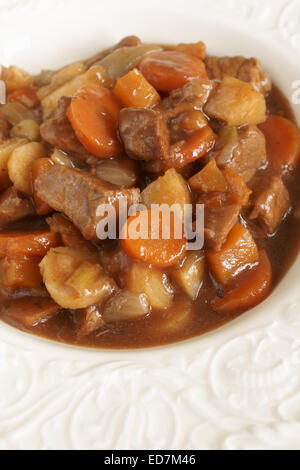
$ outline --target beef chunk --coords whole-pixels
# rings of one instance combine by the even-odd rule
[[[134,159],[147,161],[152,160],[165,160],[168,154],[169,142],[169,136],[166,123],[160,112],[150,109],[143,109],[125,108],[120,112],[119,123],[119,127],[120,135],[125,147],[126,152]]]
[[[66,114],[72,98],[63,97],[59,100],[58,107],[54,111],[48,120],[43,123],[40,128],[41,135],[44,140],[50,144],[66,152],[74,152],[80,154],[87,154],[87,151],[78,140],[68,119]]]
[[[233,227],[238,221],[239,214],[241,210],[241,205],[235,204],[233,205],[222,206],[216,207],[209,207],[205,208],[205,220],[204,231],[206,243],[208,247],[218,251],[222,248],[223,244],[225,243],[229,233]]]
[[[154,108],[158,110],[162,113],[165,119],[172,119],[182,113],[195,109],[201,109],[207,101],[214,87],[214,83],[212,81],[205,79],[194,79],[181,88],[172,91],[169,96],[158,103]]]
[[[8,122],[6,118],[3,114],[0,113],[0,139],[4,139],[8,137],[9,130],[9,126]]]
[[[255,174],[257,169],[264,165],[267,161],[266,144],[265,138],[261,131],[254,125],[250,125],[239,129],[236,141],[231,143],[231,147],[229,150],[226,145],[222,148],[217,150],[213,155],[216,159],[218,166],[225,168],[230,168],[247,182],[250,181]]]
[[[61,309],[52,299],[44,297],[23,297],[25,298],[11,299],[1,307],[1,316],[9,322],[22,328],[26,328],[38,326],[39,324],[43,323],[56,315]]]
[[[103,204],[109,204],[113,206],[118,210],[118,203],[121,198],[126,198],[128,206],[139,203],[140,193],[139,189],[120,189],[95,177],[84,171],[56,165],[40,176],[35,181],[35,189],[38,196],[56,211],[62,212],[69,217],[87,240],[99,241],[96,233],[97,225],[104,216],[97,215],[97,209]]]
[[[253,58],[248,59],[241,56],[233,57],[224,57],[208,56],[205,60],[206,67],[209,79],[213,79],[222,80],[226,74],[249,83],[258,91],[265,94],[271,90],[271,81],[269,75],[264,72],[261,64],[257,59]]]
[[[8,224],[19,220],[31,215],[35,213],[33,205],[29,200],[21,198],[14,187],[10,187],[1,195],[0,200],[0,228],[1,228]]]
[[[274,233],[291,207],[289,193],[281,178],[277,176],[267,178],[263,176],[255,178],[252,184],[254,192],[251,199],[252,211],[250,214],[249,218],[253,220],[258,220],[261,226],[265,229],[268,234]]]

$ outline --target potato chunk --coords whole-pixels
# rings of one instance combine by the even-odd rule
[[[257,246],[249,230],[242,225],[236,224],[230,232],[228,236],[227,240],[220,251],[209,250],[207,253],[207,260],[212,273],[217,281],[224,285],[227,284],[246,267],[257,262],[259,255]]]
[[[195,300],[198,296],[200,290],[203,283],[204,274],[205,270],[205,260],[204,255],[202,251],[198,251],[196,252],[192,252],[187,255],[181,267],[174,269],[171,275],[172,277],[179,285],[183,290],[190,298],[191,300]]]
[[[172,168],[168,170],[165,174],[154,181],[141,193],[142,202],[150,209],[152,204],[166,204],[171,207],[174,204],[178,205],[178,210],[173,211],[179,220],[183,220],[184,212],[184,204],[191,204],[191,194],[188,185],[183,177]]]
[[[264,96],[258,92],[249,84],[229,76],[225,76],[223,80],[209,99],[205,107],[205,111],[208,116],[225,122],[230,126],[240,126],[248,124],[258,124],[264,122],[266,118],[266,104]]]
[[[172,304],[174,295],[172,287],[166,275],[160,271],[154,268],[145,266],[136,262],[131,268],[128,278],[128,289],[132,292],[140,294],[141,293],[146,294],[148,301],[153,308],[161,310],[169,308]]]
[[[157,324],[158,329],[160,334],[169,335],[167,334],[173,335],[187,327],[192,315],[192,305],[191,301],[183,297],[178,299],[172,308],[164,313],[161,319]]]
[[[36,160],[41,157],[45,157],[45,149],[43,144],[35,142],[31,142],[17,148],[13,151],[9,159],[8,164],[8,170],[9,176],[14,185],[17,190],[28,195],[32,195],[31,170],[31,164]]]
[[[116,288],[115,282],[105,273],[99,263],[96,255],[83,251],[66,247],[58,247],[50,250],[40,264],[40,268],[44,283],[52,298],[63,308],[78,309],[85,308],[95,304],[100,304],[112,294]]]
[[[12,153],[16,148],[21,146],[27,143],[27,140],[22,138],[14,138],[0,143],[0,169],[1,173],[2,171],[7,173],[8,169],[8,162],[10,157]]]
[[[39,141],[40,139],[40,128],[39,126],[34,120],[30,119],[25,119],[17,124],[12,128],[11,133],[14,137],[22,137],[26,138],[30,141]]]

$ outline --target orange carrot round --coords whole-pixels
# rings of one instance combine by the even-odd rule
[[[40,101],[37,95],[38,88],[36,87],[31,86],[27,87],[24,87],[17,90],[10,94],[9,98],[8,99],[9,102],[19,102],[29,108],[34,108],[38,106],[40,102]]]
[[[195,78],[207,78],[207,74],[204,62],[195,56],[189,55],[183,52],[173,51],[162,51],[148,55],[141,63],[139,68],[146,79],[152,84],[157,91],[168,92],[175,89],[180,88],[189,81]]]
[[[123,229],[122,236],[122,246],[127,255],[133,258],[155,266],[164,268],[172,266],[182,259],[185,253],[187,245],[187,241],[183,234],[183,228],[181,223],[177,220],[172,212],[170,214],[170,224],[165,221],[162,211],[148,210],[140,212],[133,216],[129,217]]]
[[[122,151],[122,146],[118,138],[116,128],[118,118],[121,107],[112,91],[108,89],[90,85],[82,88],[74,95],[67,113],[69,119],[78,139],[87,150],[94,155],[101,158],[109,158],[118,154]]]
[[[233,312],[241,312],[251,308],[263,301],[270,292],[272,280],[272,270],[270,262],[265,251],[261,250],[259,254],[259,260],[257,266],[253,267],[248,273],[244,272],[242,275],[242,279],[237,279],[236,283],[227,290],[223,299],[216,300],[213,305],[214,310],[222,314]]]
[[[45,230],[43,231],[21,232],[14,232],[0,233],[0,258],[3,258],[8,255],[15,256],[24,255],[30,257],[42,256],[46,255],[50,248],[57,247],[60,241],[58,234]]]
[[[284,169],[293,170],[299,162],[300,156],[300,132],[294,123],[287,119],[276,115],[269,115],[264,123],[260,124],[259,127],[265,136],[266,140],[268,158],[270,167],[277,173],[281,173]]]

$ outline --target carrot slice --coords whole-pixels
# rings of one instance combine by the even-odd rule
[[[39,264],[41,260],[39,257],[31,258],[23,256],[10,256],[5,258],[2,262],[1,270],[2,278],[2,282],[5,287],[9,287],[38,288],[42,283],[42,277],[40,273]]]
[[[116,97],[110,89],[90,85],[82,88],[74,95],[67,113],[69,119],[78,139],[87,150],[94,155],[101,158],[109,158],[118,154],[122,151],[122,146],[118,138],[116,128],[121,107]]]
[[[22,297],[24,298],[13,299],[9,300],[2,308],[1,313],[5,319],[22,328],[37,326],[41,323],[43,323],[54,316],[60,311],[60,307],[50,298],[38,297]]]
[[[270,167],[277,173],[282,173],[283,170],[293,170],[299,162],[300,156],[300,133],[296,125],[289,120],[283,117],[275,115],[269,115],[264,123],[260,124],[259,127],[265,136],[267,147],[267,153]]]
[[[189,164],[202,157],[209,151],[213,148],[216,140],[216,136],[212,130],[209,126],[205,126],[205,127],[194,133],[178,148],[176,143],[171,151],[170,157],[171,161],[171,166],[176,169],[180,169]]]
[[[206,53],[206,47],[204,43],[200,41],[201,42],[193,43],[181,43],[176,47],[176,51],[181,52],[183,52],[190,55],[195,56],[201,59],[205,59]]]
[[[258,250],[255,242],[253,239],[251,234],[247,228],[240,224],[236,224],[230,232],[228,236],[227,240],[220,251],[210,250],[207,253],[207,260],[212,273],[216,280],[222,284],[227,284],[246,266],[255,263],[258,258]]]
[[[30,257],[46,255],[50,248],[58,246],[59,242],[59,235],[48,231],[36,231],[32,232],[22,233],[18,232],[0,233],[0,258],[3,258],[8,255],[15,256],[24,255]]]
[[[31,86],[32,87],[24,87],[17,90],[10,94],[9,98],[8,99],[9,102],[19,102],[27,107],[27,108],[32,109],[38,106],[40,102],[40,101],[37,94],[38,88],[39,87],[35,87]]]
[[[147,55],[141,63],[139,67],[143,75],[154,88],[159,91],[166,92],[182,87],[189,81],[195,78],[208,78],[204,62],[196,56],[190,55],[183,52],[173,51],[162,51]]]
[[[264,300],[268,295],[270,291],[272,282],[272,270],[270,262],[265,251],[261,250],[259,254],[259,263],[249,271],[243,273],[242,278],[237,280],[234,286],[231,287],[225,294],[224,298],[213,302],[213,307],[216,312],[223,314],[234,312],[241,312],[253,307]]]
[[[160,101],[160,96],[152,85],[147,81],[143,75],[139,70],[135,68],[127,74],[119,79],[114,89],[114,92],[124,107],[143,108],[150,107]]]
[[[183,234],[176,239],[177,228],[182,232],[182,225],[171,211],[170,216],[170,223],[166,225],[162,212],[154,210],[148,210],[136,214],[136,215],[129,217],[122,231],[122,246],[127,255],[133,258],[158,267],[167,267],[172,266],[182,259],[185,253],[187,245],[187,241]],[[169,233],[164,232],[166,229]]]
[[[53,166],[52,160],[48,158],[39,158],[32,163],[31,173],[32,177],[32,185],[35,205],[36,211],[38,215],[45,215],[49,214],[54,211],[50,206],[37,196],[36,192],[34,188],[34,183],[37,178],[42,174],[46,172],[47,170]]]

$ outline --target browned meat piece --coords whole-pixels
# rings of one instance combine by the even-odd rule
[[[250,125],[240,129],[238,132],[236,142],[233,142],[230,150],[226,146],[214,152],[214,156],[219,167],[230,168],[247,182],[250,181],[255,174],[257,169],[263,166],[267,162],[266,143],[265,138],[261,131],[254,125]]]
[[[34,214],[35,212],[33,205],[29,200],[21,198],[17,192],[14,187],[10,187],[1,195],[0,200],[0,228],[1,228],[10,223],[17,221],[26,217]]]
[[[38,326],[40,324],[48,320],[57,314],[61,309],[52,299],[43,297],[25,297],[23,298],[13,299],[9,300],[6,304],[2,305],[1,312],[2,317],[9,322],[20,327],[26,328]]]
[[[4,139],[8,137],[9,129],[9,128],[8,122],[5,116],[3,116],[0,112],[0,139]]]
[[[169,146],[169,135],[166,123],[160,112],[150,109],[145,109],[125,108],[120,112],[119,123],[119,129],[120,135],[125,147],[127,154],[134,159],[147,161],[152,160],[163,160],[167,158]]]
[[[259,178],[255,178],[252,185],[254,190],[252,198],[252,211],[249,217],[251,220],[257,219],[261,225],[266,231],[269,234],[273,234],[276,230],[291,207],[289,193],[281,178],[277,176],[267,178],[261,175]]]
[[[92,306],[85,309],[82,313],[78,335],[80,337],[87,336],[103,327],[105,323],[102,316],[101,312],[97,306]]]
[[[211,207],[205,208],[205,222],[204,229],[205,239],[208,247],[218,251],[221,249],[226,240],[229,233],[233,227],[238,221],[239,214],[241,210],[241,205],[234,204],[234,205],[223,206],[217,207]]]
[[[158,103],[154,108],[158,110],[162,113],[165,119],[172,119],[182,113],[195,109],[201,109],[207,101],[214,87],[214,83],[212,81],[205,79],[196,79],[189,82],[181,88],[171,92],[169,96]]]
[[[129,206],[139,203],[140,195],[140,190],[135,188],[129,189],[120,189],[95,177],[84,171],[55,165],[35,180],[35,186],[36,194],[51,207],[58,212],[62,212],[69,217],[87,240],[99,241],[96,231],[98,224],[105,215],[97,215],[97,211],[100,206],[104,204],[108,204],[114,206],[118,214],[119,199],[126,199]]]
[[[246,58],[241,56],[233,57],[225,57],[207,56],[205,60],[206,67],[209,79],[213,79],[222,80],[225,75],[229,75],[246,82],[250,83],[258,91],[265,94],[271,90],[271,80],[269,75],[264,72],[260,61],[254,58]]]
[[[62,97],[59,101],[58,106],[49,119],[42,124],[40,128],[41,135],[44,140],[50,144],[66,152],[73,152],[81,154],[87,154],[87,151],[78,140],[68,119],[66,114],[72,98]]]

